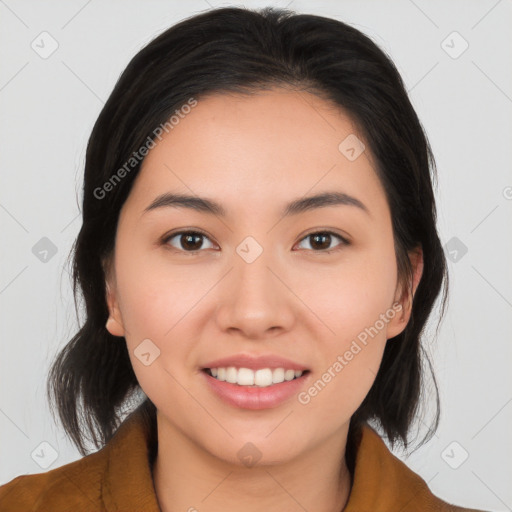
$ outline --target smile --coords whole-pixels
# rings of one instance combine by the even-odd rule
[[[256,410],[271,409],[285,404],[294,396],[301,392],[309,381],[311,372],[307,370],[296,370],[281,368],[263,368],[254,370],[242,367],[217,367],[215,368],[205,368],[199,373],[204,377],[207,388],[218,398],[225,403],[235,408]]]
[[[255,370],[243,367],[239,368],[231,366],[229,367],[207,368],[204,370],[214,378],[219,381],[223,381],[241,386],[266,387],[281,383],[299,378],[303,375],[304,371],[281,368],[263,368]]]

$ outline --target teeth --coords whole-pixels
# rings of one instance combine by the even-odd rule
[[[284,376],[285,380],[288,381],[293,380],[295,376],[295,374],[294,370],[286,370]]]
[[[286,381],[290,381],[301,376],[304,372],[297,370],[279,368],[273,369],[267,368],[259,369],[255,371],[247,368],[225,367],[209,369],[212,376],[219,380],[243,386],[251,386],[266,387]]]
[[[269,386],[273,384],[273,374],[272,370],[267,368],[268,369],[260,369],[254,372],[254,384],[257,386],[264,387]],[[253,370],[248,370],[251,371]]]
[[[275,383],[280,383],[284,381],[285,374],[285,370],[282,368],[276,368],[272,373],[272,381],[275,385]]]
[[[240,368],[238,371],[236,382],[240,385],[242,385],[251,386],[255,384],[255,374],[252,370],[245,368]]]
[[[233,384],[237,383],[238,376],[238,372],[236,368],[234,367],[228,367],[226,370],[226,374],[225,378],[226,382],[232,383]]]

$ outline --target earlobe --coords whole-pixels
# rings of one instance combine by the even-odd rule
[[[106,284],[106,299],[108,307],[109,313],[109,317],[107,321],[105,326],[108,332],[114,336],[122,337],[125,333],[124,327],[120,313],[115,296],[115,294],[112,290],[108,282]]]
[[[111,335],[119,337],[123,337],[125,332],[123,327],[121,323],[117,320],[111,316],[109,316],[105,326],[107,330]]]
[[[124,330],[122,326],[116,319],[111,316],[109,316],[105,326],[107,330],[111,335],[120,337],[124,336]]]

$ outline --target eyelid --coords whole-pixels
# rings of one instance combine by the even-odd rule
[[[333,235],[341,239],[347,245],[351,244],[351,238],[347,235],[341,234],[331,228],[316,228],[309,231],[302,235],[299,241],[301,241],[305,238],[314,234],[326,234]],[[321,251],[316,251],[319,252]]]

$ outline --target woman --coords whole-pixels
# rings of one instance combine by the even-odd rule
[[[392,62],[364,34],[336,20],[269,8],[259,11],[223,7],[185,20],[160,35],[135,56],[119,80],[96,123],[88,144],[84,177],[83,224],[74,248],[74,288],[82,291],[86,306],[85,324],[58,357],[51,370],[48,389],[65,428],[85,458],[43,474],[20,476],[0,488],[0,510],[215,511],[244,510],[385,511],[464,510],[433,495],[424,481],[390,453],[377,431],[391,442],[406,446],[423,387],[421,333],[439,294],[446,300],[446,265],[437,230],[431,175],[435,168],[429,144]],[[119,426],[121,414],[141,391],[145,399]],[[88,455],[84,444],[88,433],[99,451]],[[438,425],[439,405],[436,411],[430,436]]]

